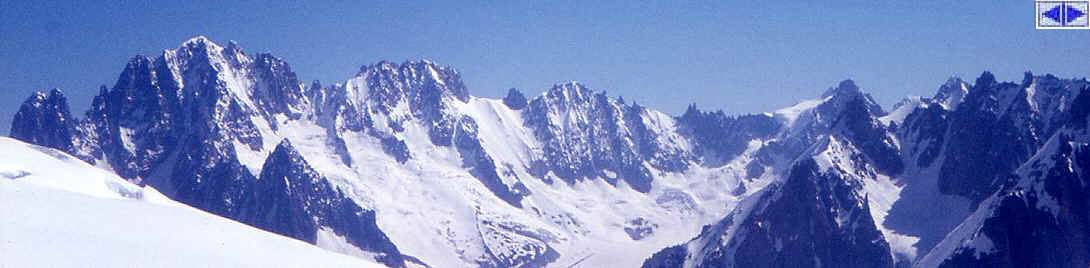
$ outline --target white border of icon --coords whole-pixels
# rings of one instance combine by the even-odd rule
[[[1090,23],[1087,23],[1087,25],[1079,26],[1042,26],[1041,20],[1043,11],[1040,8],[1042,3],[1078,3],[1090,7],[1090,0],[1035,0],[1034,5],[1035,15],[1034,13],[1035,21],[1035,28],[1042,30],[1090,30]],[[1088,19],[1090,19],[1090,14],[1087,14]],[[1087,11],[1090,13],[1090,10]]]

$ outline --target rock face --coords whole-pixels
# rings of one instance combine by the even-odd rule
[[[10,132],[11,137],[25,142],[58,149],[68,152],[75,151],[76,147],[73,143],[79,138],[75,122],[70,114],[67,99],[61,90],[54,89],[46,93],[39,92],[26,99],[14,117]]]
[[[662,170],[675,171],[683,169],[691,156],[686,150],[669,141],[679,138],[649,127],[645,122],[646,118],[656,116],[639,105],[630,105],[607,96],[603,93],[597,93],[576,82],[556,84],[544,94],[532,100],[522,112],[528,128],[532,129],[535,137],[543,142],[543,157],[534,160],[531,169],[535,176],[544,177],[550,172],[558,178],[568,183],[572,183],[590,178],[605,178],[611,185],[623,180],[636,191],[645,192],[650,190],[652,177],[644,162]]]
[[[848,181],[841,174],[831,173],[822,174],[815,161],[803,161],[795,166],[788,178],[778,189],[779,200],[770,196],[763,210],[751,212],[753,216],[741,222],[738,232],[745,237],[736,240],[737,250],[732,258],[737,267],[816,267],[826,263],[835,264],[852,264],[861,267],[892,267],[893,262],[888,245],[876,227],[864,197],[859,194],[861,183]],[[706,260],[702,265],[719,267],[726,266],[731,258],[726,252],[718,251],[713,255],[706,255]]]
[[[704,165],[716,166],[724,164],[740,154],[749,146],[748,142],[755,139],[765,139],[773,135],[782,128],[781,123],[769,115],[753,115],[729,116],[721,111],[713,112],[706,112],[698,110],[695,105],[690,105],[684,114],[678,117],[679,131],[689,139],[693,141],[693,152]]]
[[[645,262],[643,267],[683,267],[687,262],[697,267],[817,267],[827,264],[850,264],[855,267],[893,267],[893,261],[889,246],[876,228],[864,199],[858,195],[860,185],[852,185],[837,173],[823,173],[815,161],[807,160],[796,165],[788,179],[781,184],[770,186],[767,193],[754,202],[758,202],[748,216],[735,215],[709,228],[689,245],[676,246],[657,253]],[[691,252],[686,249],[701,249],[701,252]]]
[[[854,85],[843,83],[825,94],[822,100],[782,110],[776,116],[788,118],[789,131],[765,147],[772,157],[808,145],[811,151],[796,159],[782,181],[771,184],[688,243],[663,249],[646,260],[643,267],[738,267],[761,266],[815,267],[831,263],[862,267],[973,267],[978,266],[1023,267],[1029,266],[1080,267],[1087,265],[1084,234],[1088,224],[1085,208],[1089,202],[1081,167],[1086,157],[1086,116],[1090,101],[1086,81],[1027,74],[1022,84],[999,83],[987,72],[972,85],[951,78],[933,97],[919,100],[899,119],[888,118],[853,91]],[[919,198],[963,198],[973,204],[974,211],[951,225],[909,225],[888,221],[886,216],[923,215],[912,206],[887,203],[891,193],[883,190],[903,191],[896,197],[911,202]],[[906,234],[928,240],[911,248],[897,248],[888,241],[902,240]],[[908,186],[890,188],[884,182],[891,177]],[[853,234],[832,228],[848,222]],[[845,160],[851,165],[819,163],[837,163]],[[876,122],[886,120],[887,128]],[[921,232],[920,226],[934,229]],[[979,151],[981,147],[996,151]]]
[[[924,101],[924,105],[906,117],[898,131],[910,155],[910,163],[920,167],[938,166],[938,183],[943,193],[962,196],[978,203],[1006,183],[1016,169],[1036,152],[1063,124],[1063,119],[1078,89],[1076,81],[1059,79],[1050,75],[1037,76],[1027,73],[1021,84],[1009,82],[997,82],[992,74],[985,72],[971,86],[958,79],[951,79],[931,98]]]
[[[794,152],[805,148],[829,135],[837,136],[851,143],[867,155],[871,163],[876,168],[888,174],[893,175],[900,173],[903,169],[895,139],[886,126],[879,122],[878,117],[886,114],[869,95],[862,92],[852,80],[846,80],[822,94],[822,102],[794,122],[793,131],[782,139],[785,151]]]
[[[972,216],[982,221],[976,225],[959,227],[959,231],[971,232],[975,237],[949,241],[944,243],[964,242],[964,246],[958,247],[942,261],[940,267],[959,267],[984,265],[995,267],[1024,267],[1031,266],[1054,267],[1082,267],[1090,265],[1090,241],[1087,237],[1090,214],[1086,212],[1090,205],[1090,188],[1086,187],[1089,178],[1066,167],[1073,167],[1083,170],[1090,162],[1090,148],[1083,142],[1075,142],[1066,137],[1057,137],[1057,153],[1042,161],[1055,161],[1057,166],[1044,167],[1029,174],[1026,182],[1011,190],[987,200],[983,209]],[[937,254],[934,258],[938,259],[943,254]],[[946,245],[940,244],[940,249],[944,249]]]
[[[643,267],[812,267],[850,264],[854,267],[894,267],[894,261],[889,244],[880,229],[881,219],[872,212],[869,195],[884,194],[870,188],[901,172],[898,150],[888,142],[884,126],[876,123],[881,111],[875,109],[849,80],[828,92],[819,103],[809,104],[805,110],[796,110],[794,125],[797,129],[779,133],[779,140],[761,149],[769,163],[789,161],[789,168],[781,178],[744,200],[728,215],[717,223],[706,227],[698,236],[687,243],[665,249],[653,255],[643,263]],[[805,148],[798,157],[797,148]]]
[[[374,211],[364,209],[344,195],[343,191],[334,187],[305,161],[288,140],[283,140],[266,160],[259,179],[244,202],[247,209],[240,213],[239,220],[253,226],[314,244],[318,242],[319,232],[327,230],[337,236],[342,237],[350,244],[363,250],[382,254],[376,259],[390,266],[402,266],[405,261],[396,247],[379,228],[376,224]]]
[[[519,110],[527,106],[527,100],[523,93],[514,88],[510,88],[503,100],[504,104],[510,108],[514,110]]]
[[[252,201],[255,192],[266,193],[272,186],[255,176],[261,169],[260,163],[247,162],[254,151],[263,151],[270,146],[270,136],[278,126],[278,118],[300,118],[312,114],[311,101],[286,62],[269,54],[247,55],[234,42],[223,47],[203,37],[194,37],[175,49],[167,50],[157,57],[138,56],[131,59],[112,89],[101,88],[85,118],[78,121],[69,115],[67,102],[59,90],[36,94],[28,100],[13,124],[13,136],[22,140],[62,150],[93,164],[107,167],[130,181],[153,186],[175,200],[221,216],[249,222],[264,229],[314,243],[314,226],[333,229],[334,234],[347,234],[352,245],[381,254],[383,263],[401,266],[402,256],[375,226],[374,211],[365,210],[329,189],[321,193],[340,203],[321,212],[309,211],[306,220],[318,219],[314,225],[301,225],[290,222],[260,225],[258,219],[298,215],[265,207],[273,204]],[[312,200],[304,198],[279,199],[296,207]],[[355,213],[372,218],[351,219],[345,216]],[[291,180],[310,181],[310,176]]]
[[[154,187],[171,198],[200,209],[329,249],[398,267],[424,263],[438,267],[541,267],[545,266],[644,267],[840,267],[1035,266],[1086,267],[1089,200],[1085,171],[1088,164],[1087,129],[1090,100],[1086,81],[1027,74],[1020,83],[1000,82],[988,72],[970,84],[953,77],[932,96],[907,98],[887,113],[852,80],[844,80],[816,98],[768,114],[734,115],[690,108],[674,117],[574,82],[559,83],[532,97],[512,88],[502,100],[473,97],[457,70],[426,60],[373,63],[342,81],[304,84],[287,62],[268,53],[249,55],[233,42],[222,46],[202,36],[156,55],[132,57],[112,87],[102,87],[83,117],[73,117],[60,90],[34,94],[19,108],[12,125],[12,137],[34,144],[59,149],[138,184]]]
[[[1014,183],[1008,185],[983,201],[977,210],[919,263],[924,266],[955,267],[975,266],[1014,267],[1040,266],[1045,267],[1082,267],[1090,265],[1090,238],[1086,235],[1090,229],[1090,178],[1085,171],[1090,165],[1090,132],[1087,128],[1087,108],[1090,104],[1090,88],[1082,81],[1079,95],[1072,103],[1062,122],[1065,126],[1058,130],[1034,156],[1018,168],[1012,179]]]
[[[413,153],[400,136],[404,135],[405,125],[414,120],[426,126],[428,138],[432,145],[446,147],[455,147],[463,159],[463,165],[498,197],[515,207],[521,207],[521,198],[529,193],[519,181],[505,183],[500,177],[491,156],[484,152],[476,135],[477,125],[473,118],[461,115],[457,110],[457,106],[463,105],[470,99],[468,92],[457,71],[425,60],[397,64],[386,61],[363,67],[357,75],[342,86],[311,94],[317,103],[324,103],[318,112],[318,117],[330,117],[324,123],[331,136],[341,139],[342,132],[363,132],[380,140],[384,152],[403,163],[411,158]],[[346,158],[348,152],[341,152]]]

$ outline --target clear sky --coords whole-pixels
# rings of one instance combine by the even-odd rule
[[[1039,31],[1034,29],[1034,3],[1028,0],[908,1],[530,1],[455,1],[403,3],[411,1],[125,1],[66,1],[53,3],[0,0],[0,133],[6,133],[17,107],[32,91],[57,87],[68,92],[74,113],[82,115],[99,85],[112,86],[127,60],[135,54],[155,54],[195,35],[205,35],[220,43],[235,39],[247,52],[270,52],[287,60],[302,79],[329,82],[347,79],[362,65],[385,59],[398,62],[425,57],[459,69],[472,94],[496,98],[512,86],[534,96],[559,81],[578,80],[593,88],[673,114],[681,113],[687,104],[734,113],[764,112],[817,96],[840,80],[852,78],[887,107],[908,95],[931,95],[950,75],[971,80],[985,70],[992,70],[1000,80],[1021,81],[1022,72],[1052,73],[1062,77],[1085,77],[1090,70],[1090,31]]]

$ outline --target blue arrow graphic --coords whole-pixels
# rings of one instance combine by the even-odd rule
[[[1064,24],[1072,22],[1076,20],[1081,17],[1085,16],[1087,14],[1083,11],[1066,4],[1065,4],[1066,8],[1065,7],[1066,13]]]
[[[1061,4],[1050,9],[1042,14],[1043,16],[1055,21],[1061,23],[1061,26],[1065,26],[1069,23],[1075,21],[1081,17],[1086,16],[1086,12],[1073,7],[1065,3],[1061,3]]]

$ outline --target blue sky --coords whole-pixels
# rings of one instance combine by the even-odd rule
[[[312,2],[280,1],[161,1],[157,3],[98,1],[74,2],[0,1],[0,132],[6,132],[18,106],[32,91],[57,87],[67,91],[75,113],[82,114],[99,85],[112,86],[127,60],[135,54],[155,54],[199,33],[219,42],[235,40],[249,52],[271,52],[287,60],[302,79],[328,82],[346,79],[363,65],[382,60],[432,59],[460,70],[473,95],[499,97],[511,86],[535,95],[559,81],[578,80],[593,88],[677,115],[688,104],[735,113],[770,111],[816,95],[841,80],[851,78],[887,106],[907,95],[931,95],[950,75],[973,79],[985,70],[991,70],[1002,80],[1021,81],[1022,72],[1052,73],[1062,77],[1085,77],[1090,70],[1090,31],[1039,31],[1034,29],[1034,4],[1029,0],[977,1],[640,1],[507,1],[391,2],[377,1]]]

